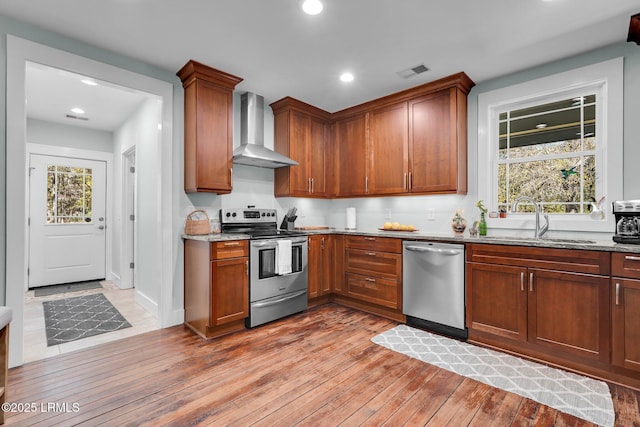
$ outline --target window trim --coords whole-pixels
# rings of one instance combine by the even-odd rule
[[[600,154],[605,166],[605,174],[601,177],[603,193],[606,197],[604,204],[605,220],[590,220],[587,215],[552,215],[550,222],[550,231],[576,231],[613,232],[615,228],[615,221],[611,211],[611,202],[622,199],[623,193],[623,66],[623,57],[606,61],[483,93],[478,95],[478,199],[484,201],[491,211],[497,206],[497,172],[493,171],[497,160],[497,150],[493,150],[492,138],[498,138],[498,110],[504,110],[505,106],[521,104],[537,99],[549,98],[574,91],[600,86],[601,99],[597,104],[598,111],[596,117],[601,117],[601,125],[598,134],[602,139],[598,149],[602,150]],[[535,216],[531,214],[508,214],[507,218],[499,219],[487,218],[488,228],[521,229],[531,229]]]

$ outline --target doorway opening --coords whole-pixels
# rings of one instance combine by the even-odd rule
[[[43,151],[43,155],[87,159],[91,156],[75,156],[69,153],[80,151],[98,151],[110,158],[106,163],[106,211],[104,216],[91,215],[87,223],[99,228],[102,222],[105,239],[104,271],[101,292],[109,298],[108,292],[128,292],[131,304],[141,307],[149,316],[148,328],[166,327],[178,323],[179,317],[172,311],[172,235],[161,231],[172,227],[171,158],[173,85],[169,83],[8,35],[7,40],[7,142],[7,180],[13,184],[7,187],[7,203],[13,207],[7,211],[7,247],[13,247],[6,257],[6,304],[13,308],[13,315],[9,366],[17,366],[32,358],[24,354],[33,349],[26,342],[26,333],[33,328],[29,302],[25,297],[30,285],[30,234],[29,230],[30,186],[27,171],[31,157],[29,145]],[[40,116],[27,109],[37,104],[35,96],[28,95],[29,89],[27,70],[30,66],[39,71],[53,70],[49,77],[71,74],[83,77],[99,90],[119,88],[129,99],[138,97],[132,108],[124,112],[125,120],[111,130],[93,129],[88,126],[73,126]],[[129,233],[121,215],[125,200],[121,169],[127,157],[122,155],[134,145],[136,153],[144,157],[143,174],[134,179],[133,203],[144,206],[137,209],[134,231]],[[123,266],[121,262],[125,241],[136,262],[132,280],[128,281],[128,288],[121,289]],[[37,126],[57,130],[58,139],[44,142],[35,138]],[[94,167],[71,165],[85,182],[90,175],[93,181]],[[111,134],[108,144],[100,138],[68,138],[71,134],[87,136],[93,132]],[[65,180],[65,164],[55,164],[51,177]],[[80,348],[92,338],[61,344],[70,350]],[[62,225],[67,225],[63,217],[87,218],[86,210],[77,215],[58,215]],[[48,105],[59,106],[57,97],[47,96]],[[94,123],[98,120],[79,120],[76,113],[77,124]],[[113,108],[113,101],[101,104],[122,113],[122,109]],[[44,253],[45,268],[53,257]],[[96,338],[92,345],[104,341],[106,334]],[[51,89],[60,86],[49,82],[44,87]],[[138,251],[144,251],[144,257],[138,257]],[[95,91],[90,98],[99,99]],[[89,85],[77,79],[78,85]],[[129,309],[117,307],[123,313]],[[43,132],[50,136],[57,132]],[[133,328],[122,329],[129,333]]]

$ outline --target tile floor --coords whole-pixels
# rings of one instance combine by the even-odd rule
[[[157,319],[134,301],[134,289],[120,289],[113,283],[109,281],[102,281],[103,288],[72,292],[40,297],[34,297],[34,291],[30,291],[25,294],[24,307],[24,363],[34,361],[107,342],[158,329]],[[92,294],[103,292],[107,298],[129,322],[133,327],[86,338],[63,344],[47,347],[43,305],[44,301],[54,300]]]

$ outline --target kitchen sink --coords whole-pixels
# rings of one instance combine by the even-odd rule
[[[597,242],[592,240],[582,239],[575,239],[553,238],[541,238],[537,239],[532,237],[504,236],[484,236],[479,238],[482,240],[496,240],[508,242],[512,241],[517,242],[529,242],[533,243],[540,242],[544,242],[564,244],[596,244]]]
[[[580,244],[593,244],[597,243],[596,241],[583,239],[565,239],[557,238],[559,239],[553,238],[541,238],[540,241],[546,241],[556,243]]]

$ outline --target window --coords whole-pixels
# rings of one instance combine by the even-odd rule
[[[478,199],[483,200],[490,210],[509,210],[518,196],[528,196],[541,203],[544,212],[551,215],[550,230],[614,232],[614,222],[610,207],[612,201],[622,199],[623,93],[623,57],[515,85],[478,94]],[[516,214],[509,213],[506,219],[488,219],[489,228],[530,228],[533,209],[532,204],[520,203]],[[599,202],[604,197],[605,218],[600,221],[589,217],[593,202]]]
[[[556,214],[585,214],[591,211],[593,202],[597,202],[602,196],[596,187],[596,177],[600,175],[596,169],[596,165],[602,165],[597,148],[599,141],[596,137],[596,94],[587,91],[584,95],[569,97],[560,100],[502,112],[498,114],[497,175],[497,209],[509,210],[518,196],[528,196],[539,202],[544,212]],[[518,204],[519,212],[530,212],[534,210],[531,204]]]
[[[74,167],[57,165],[47,165],[47,224],[90,223],[92,219],[92,169]]]

